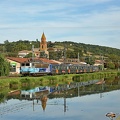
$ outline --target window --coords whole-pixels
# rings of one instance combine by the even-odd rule
[[[26,66],[30,66],[30,64],[28,63],[26,63]]]
[[[24,62],[23,64],[22,62],[21,66],[25,66]]]
[[[10,65],[10,72],[16,72],[16,65]]]

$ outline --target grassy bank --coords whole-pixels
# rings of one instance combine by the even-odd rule
[[[99,79],[113,76],[117,76],[120,75],[120,72],[116,71],[110,71],[106,72],[101,72],[93,73],[77,74],[70,74],[62,75],[50,76],[34,77],[1,77],[0,80],[0,89],[8,87],[11,89],[19,89],[32,86],[35,87],[33,86],[47,85],[51,85],[49,86],[60,84],[64,84],[70,82],[77,82],[91,80],[95,79]]]
[[[78,75],[74,75],[72,79],[73,81],[77,82],[90,80],[97,79],[108,78],[109,77],[116,76],[120,75],[120,72],[116,71],[108,71],[106,72],[99,72],[87,74],[88,73]]]
[[[32,87],[37,86],[48,85],[52,86],[50,85],[62,84],[70,82],[72,82],[72,77],[75,75],[70,75],[66,74],[68,75],[62,75],[50,76],[34,77],[6,77],[0,78],[0,88],[10,87],[11,88],[16,89],[20,89],[27,86],[34,86]]]

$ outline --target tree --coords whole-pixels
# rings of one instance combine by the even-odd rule
[[[93,56],[89,56],[85,58],[85,62],[88,64],[93,65],[95,62],[95,58]]]
[[[115,64],[112,62],[108,62],[107,64],[107,68],[111,69],[115,69]]]
[[[30,53],[28,54],[23,58],[32,58],[33,57],[32,53]],[[35,58],[35,55],[34,56]]]
[[[9,63],[8,63],[6,59],[5,61],[5,59],[0,53],[0,76],[5,76],[9,75],[10,67]]]
[[[49,52],[49,59],[53,59],[56,60],[57,56],[57,52],[51,51],[53,52]]]

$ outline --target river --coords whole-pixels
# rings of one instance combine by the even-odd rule
[[[117,76],[117,80],[116,78],[112,80],[110,79],[104,79],[99,81],[101,82],[96,82],[92,84],[80,83],[72,83],[68,85],[61,85],[56,87],[44,86],[36,87],[35,89],[25,90],[21,90],[19,94],[14,95],[10,94],[5,97],[4,102],[0,102],[0,120],[52,120],[109,120],[110,118],[106,116],[107,113],[112,112],[116,114],[116,116],[117,117],[113,118],[118,120],[117,116],[118,118],[120,114],[120,80]],[[42,91],[43,92],[38,92],[38,88]],[[34,93],[36,89],[36,94],[34,94]],[[52,91],[54,92],[50,92],[50,90]],[[89,83],[91,82],[90,80]]]

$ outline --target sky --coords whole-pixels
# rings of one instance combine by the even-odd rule
[[[104,46],[120,49],[120,0],[0,0],[0,43],[4,43],[5,39],[11,42],[22,40],[25,40],[36,41],[36,39],[40,40],[43,32],[44,32],[47,40],[48,41],[56,42],[69,41],[80,43],[81,43]]]

